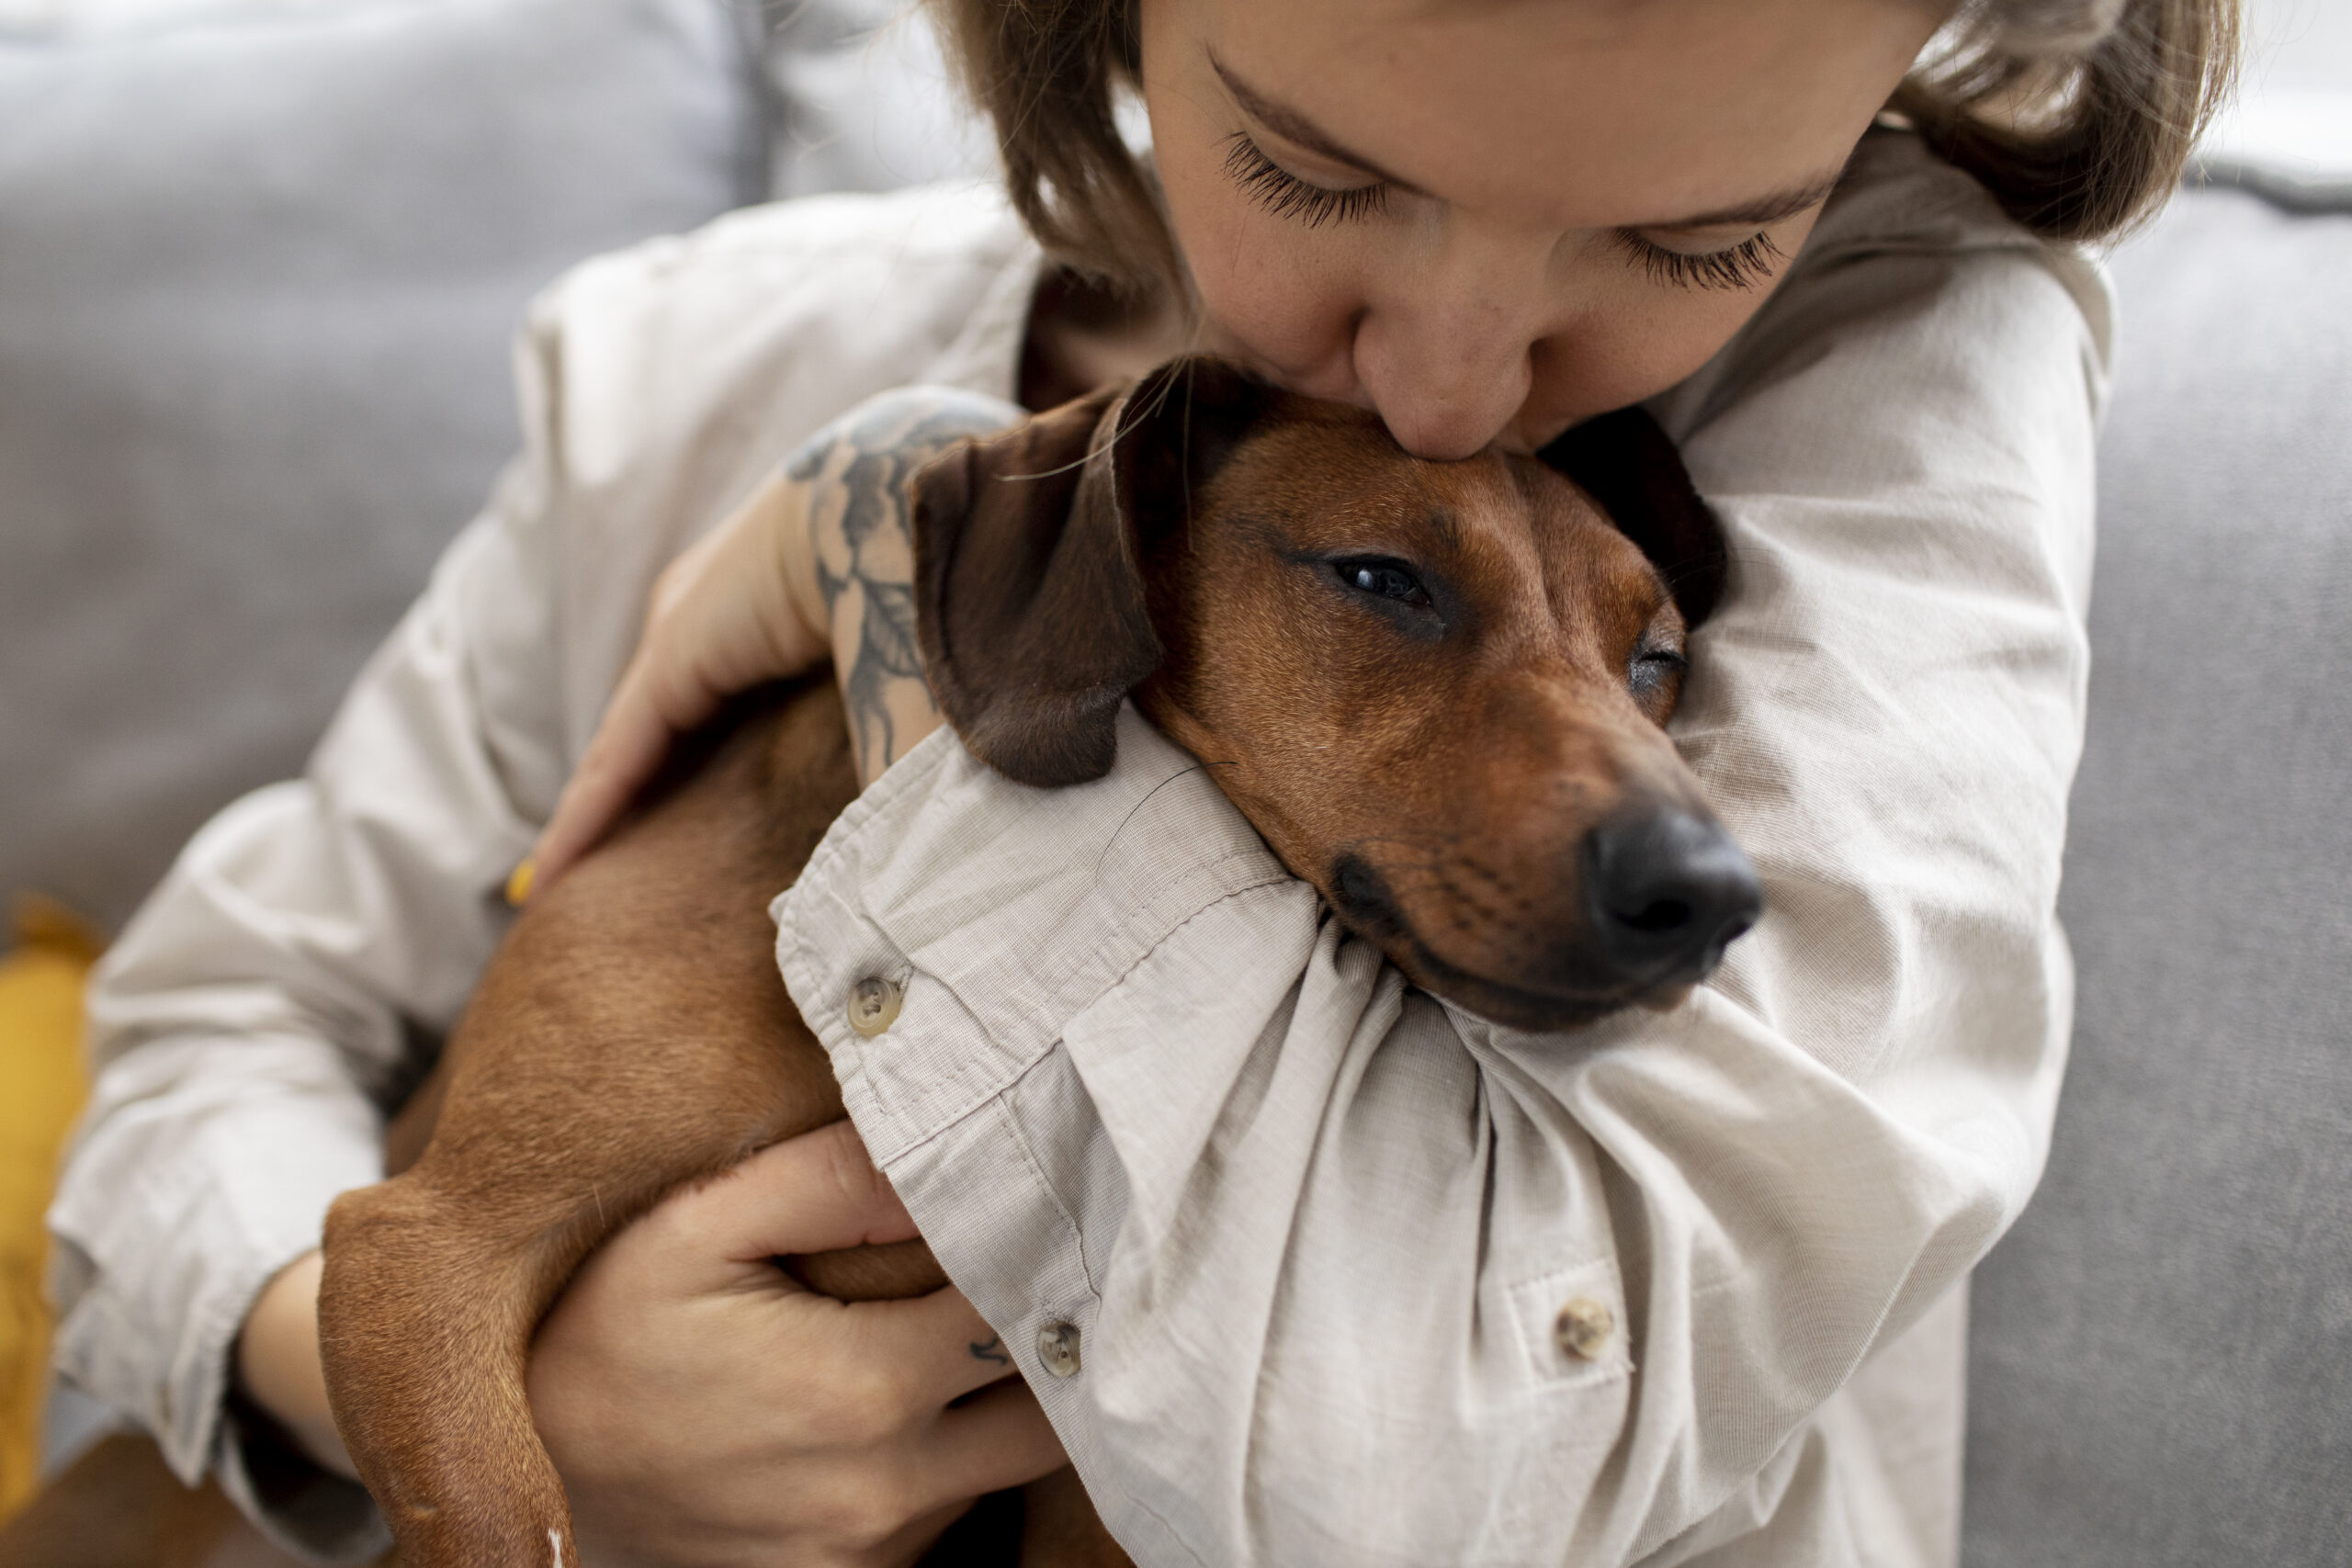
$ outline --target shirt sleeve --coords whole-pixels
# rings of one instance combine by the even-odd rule
[[[542,444],[514,466],[350,693],[300,778],[246,796],[202,829],[105,959],[88,993],[95,1088],[52,1208],[61,1370],[79,1385],[155,1432],[174,1470],[191,1484],[216,1463],[227,1485],[306,1552],[332,1560],[365,1560],[389,1544],[361,1491],[282,1463],[248,1467],[251,1420],[222,1413],[234,1338],[254,1295],[279,1269],[317,1246],[325,1209],[341,1191],[381,1179],[382,1108],[429,1063],[433,1043],[449,1027],[508,919],[499,890],[550,807],[564,773],[553,669],[549,468]],[[532,402],[545,376],[526,349],[522,373]]]
[[[325,1209],[340,1192],[381,1179],[381,1116],[431,1062],[508,922],[502,886],[545,821],[636,640],[650,585],[662,567],[828,419],[884,388],[923,380],[1000,395],[1011,386],[1039,257],[998,191],[965,186],[775,204],[581,264],[534,301],[515,351],[525,448],[351,692],[301,777],[240,800],[200,832],[100,966],[89,996],[95,1087],[51,1211],[60,1369],[82,1388],[154,1431],[174,1471],[192,1483],[209,1469],[280,1543],[317,1561],[372,1561],[390,1543],[364,1495],[294,1458],[229,1393],[231,1348],[253,1299],[277,1269],[317,1245]]]
[[[2066,802],[2084,719],[2094,425],[2107,349],[2104,287],[2082,262],[1980,217],[1982,197],[1930,179],[1897,225],[1851,207],[1750,332],[1659,410],[1730,536],[1730,592],[1696,640],[1676,739],[1765,881],[1769,913],[1688,1004],[1551,1037],[1492,1028],[1412,990],[1287,877],[1195,767],[1128,714],[1109,778],[1050,795],[996,780],[936,735],[851,809],[777,913],[786,983],[833,1055],[853,1115],[945,1266],[1015,1351],[1112,1528],[1143,1563],[1660,1563],[1685,1561],[1789,1514],[1836,1432],[1812,1426],[1868,1359],[1946,1299],[2027,1201],[2043,1163],[2071,1011],[2071,970],[2053,913]],[[903,988],[899,1020],[872,1040],[847,1027],[842,998],[865,976]],[[1857,1561],[1830,1551],[1739,1561]]]

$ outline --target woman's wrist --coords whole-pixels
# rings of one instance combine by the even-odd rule
[[[915,387],[876,396],[819,433],[786,467],[786,482],[803,487],[785,571],[793,599],[826,630],[850,725],[862,783],[870,784],[944,721],[926,682],[916,629],[912,483],[921,468],[967,438],[993,434],[1025,417],[1014,404],[949,388]]]
[[[826,460],[875,461],[849,438],[811,451],[817,462],[796,462],[756,496],[747,509],[746,530],[773,542],[790,630],[778,637],[779,646],[820,649],[831,657],[850,715],[861,784],[868,784],[942,721],[920,670],[913,632],[910,500],[905,483],[864,484]]]
[[[826,602],[819,582],[814,530],[811,482],[788,472],[776,477],[753,501],[751,509],[758,513],[757,531],[774,544],[776,566],[797,636],[814,650],[811,661],[829,653],[830,633]]]
[[[288,1265],[266,1285],[249,1310],[234,1349],[236,1381],[246,1397],[275,1419],[315,1463],[340,1475],[356,1480],[356,1472],[337,1432],[326,1391],[319,1343],[317,1308],[323,1256],[315,1249]]]

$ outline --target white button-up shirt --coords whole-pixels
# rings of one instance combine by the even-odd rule
[[[1874,132],[1781,290],[1713,363],[1654,405],[1731,536],[1730,591],[1698,636],[1675,737],[1766,882],[1769,914],[1686,1006],[1545,1038],[1490,1027],[1421,995],[1336,926],[1199,773],[1129,714],[1109,777],[1050,794],[1003,782],[935,734],[850,808],[777,913],[786,981],[833,1055],[854,1117],[951,1273],[1015,1349],[1107,1519],[1142,1564],[1950,1563],[1956,1556],[1965,1274],[2020,1209],[2040,1173],[2066,1037],[2070,973],[2052,912],[2067,792],[2082,728],[2095,417],[2108,344],[2104,286],[2075,254],[2038,244],[1905,135]],[[269,1274],[314,1244],[326,1203],[379,1173],[379,1104],[424,1035],[447,1028],[503,926],[497,893],[593,729],[660,567],[822,422],[881,388],[924,380],[1009,396],[1038,255],[992,194],[931,192],[774,208],[581,268],[537,307],[520,355],[529,448],[350,697],[303,779],[249,797],[209,826],[108,959],[93,995],[98,1087],[54,1211],[66,1371],[156,1429],[184,1475],[212,1464],[254,1501],[222,1393],[235,1327]],[[311,1501],[269,1519],[314,1553],[357,1555],[382,1540],[364,1515]],[[870,1037],[850,1026],[851,990],[871,977],[901,988],[900,1013]]]

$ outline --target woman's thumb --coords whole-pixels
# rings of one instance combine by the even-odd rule
[[[638,682],[625,676],[611,705],[531,852],[508,885],[508,900],[518,905],[526,901],[534,888],[548,886],[600,840],[662,762],[674,732]]]
[[[844,1120],[769,1146],[703,1187],[673,1201],[678,1221],[692,1226],[728,1258],[740,1262],[910,1239],[918,1234],[913,1221],[883,1174],[873,1165],[854,1128]]]

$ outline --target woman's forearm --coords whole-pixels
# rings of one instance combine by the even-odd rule
[[[787,464],[775,498],[783,570],[792,601],[811,624],[826,627],[863,780],[869,784],[943,721],[925,680],[917,635],[912,531],[912,480],[925,465],[967,437],[992,433],[1026,417],[1016,405],[950,389],[915,388],[886,394],[853,411],[812,437]]]
[[[244,1393],[289,1433],[314,1461],[348,1478],[358,1479],[335,1426],[325,1386],[319,1339],[318,1303],[323,1255],[312,1250],[288,1266],[270,1281],[249,1312],[238,1340],[235,1371]]]

